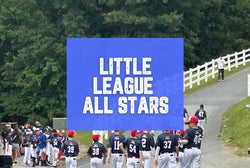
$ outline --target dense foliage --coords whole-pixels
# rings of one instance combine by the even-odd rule
[[[250,0],[230,0],[226,1],[220,0],[202,0],[198,1],[192,0],[84,0],[14,0],[8,1],[4,0],[0,0],[0,110],[0,114],[4,120],[17,120],[22,124],[28,121],[40,120],[44,124],[48,124],[52,117],[66,117],[66,37],[113,37],[183,37],[185,42],[185,67],[186,69],[202,63],[218,56],[241,50],[250,46],[249,38],[250,22]]]

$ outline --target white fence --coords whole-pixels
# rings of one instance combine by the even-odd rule
[[[195,68],[191,68],[187,71],[184,72],[184,92],[186,87],[192,88],[194,84],[200,85],[200,83],[202,80],[206,80],[204,81],[207,82],[209,77],[215,78],[215,74],[218,73],[217,66],[216,64],[217,60],[214,60],[213,58],[213,60],[209,62],[205,62],[205,64],[201,65],[199,65]],[[231,71],[231,69],[235,67],[238,68],[239,64],[240,65],[246,66],[244,65],[248,62],[250,62],[250,48],[240,52],[236,52],[232,54],[229,54],[223,57],[226,63],[225,70]]]

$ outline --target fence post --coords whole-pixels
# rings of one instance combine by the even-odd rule
[[[189,71],[190,83],[190,90],[192,87],[192,68],[189,69],[190,73]]]
[[[238,55],[236,51],[235,53],[235,60],[236,68],[238,68]]]
[[[212,77],[214,80],[215,76],[215,68],[216,68],[215,64],[215,60],[213,58],[212,61]]]
[[[246,62],[246,58],[245,53],[246,53],[244,49],[243,51],[243,66],[245,66]]]
[[[197,85],[200,85],[200,65],[198,65],[197,68]]]
[[[205,63],[205,82],[207,82],[208,78],[207,73],[208,69],[208,65],[206,61]]]
[[[228,71],[231,71],[231,63],[229,62],[231,62],[229,54],[228,56],[227,54],[228,58],[228,62],[227,60],[228,64]]]
[[[248,74],[248,98],[250,95],[250,74]]]

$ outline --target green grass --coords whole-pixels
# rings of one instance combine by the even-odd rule
[[[226,146],[232,147],[237,150],[235,150],[235,154],[239,155],[240,156],[246,156],[248,155],[247,150],[247,148],[250,148],[250,108],[246,108],[246,104],[250,104],[250,97],[249,97],[244,100],[240,102],[237,104],[232,105],[224,115],[223,117],[222,124],[223,127],[221,135],[221,139]]]
[[[196,84],[193,85],[192,89],[191,89],[188,87],[185,88],[184,96],[186,96],[196,91],[207,87],[217,82],[217,76],[218,78],[217,74],[215,74],[215,78],[213,80],[212,77],[209,77],[207,82],[204,81],[206,80],[203,80],[201,81],[199,86]],[[230,70],[232,71],[225,70],[224,74],[225,78],[225,79],[230,76],[237,72],[238,72],[250,66],[250,62],[247,62],[245,66],[241,65],[237,68],[235,68],[235,67]]]
[[[93,143],[92,136],[92,131],[77,131],[76,130],[77,134],[74,139],[81,145],[84,145],[89,146]],[[106,146],[108,142],[108,140],[104,139],[104,145]],[[110,136],[110,132],[109,130],[109,134]]]

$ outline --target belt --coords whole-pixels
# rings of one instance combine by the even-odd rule
[[[200,149],[200,147],[187,147],[187,149],[190,149],[195,148]]]
[[[102,157],[90,157],[93,158],[97,158],[102,159]]]
[[[128,158],[140,158],[137,156],[128,156]]]
[[[114,152],[111,154],[124,154],[121,152]]]
[[[146,151],[152,151],[150,150],[143,150]]]
[[[170,152],[162,152],[159,154],[167,154],[167,153],[171,156],[175,155],[174,154],[173,152],[169,153]]]
[[[78,157],[76,156],[64,156],[67,157]]]

